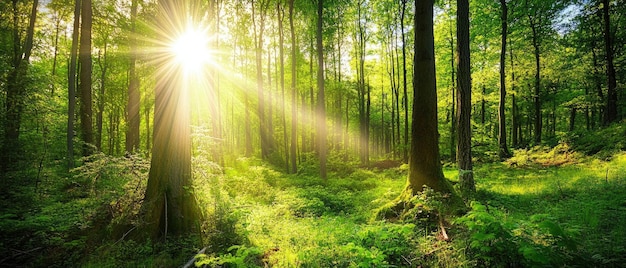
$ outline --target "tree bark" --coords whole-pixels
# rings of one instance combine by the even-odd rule
[[[415,34],[415,49],[413,88],[414,87],[411,135],[412,135],[410,151],[408,184],[407,189],[413,194],[421,192],[424,185],[441,192],[451,192],[452,190],[443,175],[439,152],[438,141],[437,100],[435,69],[433,24],[433,0],[425,0],[415,2],[414,30]]]
[[[536,144],[541,143],[542,129],[541,99],[540,98],[541,90],[540,77],[540,49],[538,37],[538,31],[536,23],[533,17],[529,15],[529,19],[532,32],[532,44],[534,49],[535,63],[535,70],[534,93],[533,97],[534,101],[534,140]]]
[[[317,16],[316,41],[318,63],[317,80],[318,91],[317,102],[317,142],[320,165],[320,176],[323,180],[327,180],[326,160],[327,147],[326,142],[326,117],[325,104],[324,60],[324,52],[322,36],[323,14],[323,0],[318,0],[317,7]]]
[[[268,132],[268,128],[265,113],[265,95],[263,87],[262,60],[263,41],[265,22],[265,17],[269,0],[261,0],[259,4],[259,23],[257,31],[257,18],[255,14],[254,0],[252,3],[252,15],[255,45],[256,61],[256,74],[257,92],[258,100],[257,111],[259,118],[259,124],[261,143],[261,156],[263,159],[267,159],[271,153],[271,136]]]
[[[603,0],[603,16],[604,32],[605,50],[607,65],[607,100],[606,109],[605,124],[609,124],[617,120],[617,100],[618,98],[616,88],[616,74],[613,59],[613,47],[610,28],[610,5],[609,0]]]
[[[289,19],[291,38],[291,106],[291,144],[290,148],[291,170],[292,173],[297,173],[297,164],[296,160],[297,156],[297,121],[298,123],[297,114],[297,102],[296,98],[297,94],[296,87],[296,75],[297,77],[296,68],[296,60],[297,52],[295,32],[294,21],[294,0],[289,0]]]
[[[11,63],[11,69],[7,77],[6,104],[5,117],[4,140],[2,146],[2,154],[0,166],[3,170],[13,167],[21,154],[19,138],[26,91],[26,82],[24,81],[28,71],[33,44],[35,24],[37,16],[38,0],[33,0],[26,37],[22,46],[20,38],[18,0],[12,0],[13,16],[13,30],[12,34],[13,42],[13,57]]]
[[[458,0],[457,3],[457,67],[458,82],[457,93],[457,128],[458,134],[457,163],[459,171],[459,180],[461,191],[467,194],[475,192],[475,185],[473,175],[472,157],[471,148],[471,127],[470,123],[471,113],[471,80],[470,59],[469,36],[469,4],[468,0]]]
[[[405,111],[404,116],[405,121],[404,124],[404,138],[403,161],[408,163],[408,157],[409,135],[409,112],[408,105],[407,82],[407,77],[406,54],[406,43],[404,23],[405,16],[405,12],[407,0],[402,0],[401,3],[402,6],[400,23],[401,23],[402,52],[403,60],[402,65],[403,63],[403,103]]]
[[[140,139],[139,129],[140,127],[140,94],[139,89],[140,85],[140,81],[136,71],[137,51],[137,39],[135,38],[136,32],[136,21],[138,5],[138,0],[132,0],[131,5],[130,24],[131,22],[130,43],[130,55],[129,76],[128,97],[126,109],[127,113],[126,116],[127,127],[125,147],[126,152],[131,154],[139,149]]]
[[[142,206],[145,221],[147,225],[147,232],[152,239],[166,238],[168,234],[178,235],[198,231],[199,227],[198,221],[201,215],[192,190],[191,156],[190,113],[187,85],[181,74],[182,70],[180,65],[176,71],[179,75],[168,75],[169,70],[165,68],[157,70],[157,83],[155,91],[155,106],[152,156],[147,188]],[[163,39],[172,31],[165,22],[174,20],[179,16],[177,12],[185,7],[175,6],[176,1],[170,0],[160,0],[159,12],[166,20],[161,20],[160,29],[162,29]]]
[[[500,0],[501,7],[502,11],[501,16],[501,41],[500,64],[500,97],[498,110],[499,128],[498,137],[499,149],[498,153],[501,160],[510,157],[511,155],[508,149],[506,133],[506,115],[505,111],[506,93],[506,52],[508,28],[508,8],[505,0]]]
[[[68,110],[67,133],[66,139],[67,149],[67,162],[68,170],[74,168],[74,144],[73,140],[74,136],[74,122],[75,116],[76,94],[76,82],[77,60],[80,19],[80,12],[81,0],[75,0],[74,13],[72,40],[70,55],[70,61],[68,73]]]
[[[91,55],[92,9],[91,0],[82,0],[81,11],[81,28],[79,53],[80,71],[79,77],[80,99],[80,108],[81,130],[82,139],[84,143],[83,150],[83,156],[87,156],[93,153],[91,147],[93,144],[93,125],[92,94],[92,60]]]

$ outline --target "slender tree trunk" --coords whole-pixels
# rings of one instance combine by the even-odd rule
[[[296,80],[297,76],[296,67],[297,62],[296,61],[297,52],[294,22],[293,20],[294,14],[294,0],[289,0],[289,19],[291,38],[291,106],[292,104],[291,111],[291,145],[290,149],[291,165],[291,169],[292,173],[297,173],[297,162],[296,164],[297,152],[297,102],[296,97],[297,93],[296,88]]]
[[[126,109],[127,111],[127,116],[126,120],[127,124],[125,147],[126,152],[131,154],[139,149],[140,139],[139,129],[140,127],[140,94],[139,89],[140,85],[140,81],[136,71],[137,51],[137,39],[135,38],[136,32],[136,21],[138,5],[138,0],[132,0],[131,5],[130,24],[131,22],[130,43],[130,57],[129,76],[128,97]]]
[[[100,82],[100,87],[98,97],[98,109],[96,117],[96,136],[95,143],[97,151],[102,152],[102,139],[103,117],[105,103],[106,81],[107,70],[108,66],[107,61],[107,41],[105,41],[103,55],[99,55],[99,63],[101,71]]]
[[[617,103],[618,97],[616,89],[617,86],[616,81],[616,73],[613,60],[613,41],[611,37],[610,24],[610,0],[603,0],[603,16],[604,32],[605,50],[607,65],[607,100],[606,109],[605,124],[609,124],[617,120]]]
[[[323,0],[318,0],[317,9],[317,28],[316,33],[318,65],[317,80],[318,91],[317,100],[317,113],[318,117],[317,124],[317,136],[318,140],[317,142],[320,165],[320,176],[323,180],[327,180],[326,159],[326,152],[327,148],[326,141],[326,122],[324,77],[324,52],[322,36],[323,14]]]
[[[74,13],[74,17],[70,61],[68,75],[68,110],[67,133],[67,160],[68,169],[72,169],[74,166],[74,145],[73,141],[74,135],[74,123],[76,99],[76,80],[77,58],[79,35],[81,3],[81,0],[75,0]]]
[[[534,100],[534,140],[536,144],[541,143],[542,127],[541,101],[540,96],[541,92],[540,75],[540,51],[537,28],[536,22],[534,20],[530,15],[529,17],[532,33],[532,42],[534,50],[535,62],[535,71],[534,94],[533,98]]]
[[[284,29],[283,25],[284,15],[284,9],[281,2],[277,2],[277,7],[278,18],[279,48],[280,83],[281,91],[281,108],[282,115],[281,116],[283,127],[283,144],[285,155],[285,160],[286,170],[289,174],[290,166],[290,151],[288,145],[289,144],[286,117],[285,92],[285,80],[284,75],[285,71],[284,56]]]
[[[81,129],[82,139],[85,144],[83,147],[83,155],[86,156],[92,154],[91,146],[93,145],[93,128],[92,91],[92,76],[91,40],[92,22],[92,11],[91,0],[82,0],[81,11],[81,28],[79,53],[80,69],[79,79],[80,95],[80,107]]]
[[[457,162],[459,170],[459,181],[461,190],[467,194],[475,192],[475,185],[473,175],[472,157],[471,148],[471,127],[470,123],[471,113],[471,79],[470,60],[469,37],[469,4],[468,0],[457,0],[457,62],[458,74],[457,101],[458,144],[457,153]]]
[[[400,18],[401,25],[402,46],[403,66],[403,103],[405,112],[404,115],[405,122],[404,123],[404,140],[403,161],[408,162],[409,133],[409,112],[408,105],[407,82],[407,77],[406,54],[406,43],[404,23],[405,16],[405,12],[407,0],[402,0],[401,20]]]
[[[519,120],[519,114],[516,97],[516,93],[514,88],[516,81],[514,69],[513,52],[512,46],[508,46],[510,47],[510,52],[511,74],[511,87],[512,95],[511,93],[512,99],[512,132],[511,136],[512,138],[512,147],[518,147],[519,145],[518,135],[520,127]]]
[[[454,29],[450,25],[449,38],[450,52],[452,56],[450,61],[451,73],[451,81],[450,79],[451,87],[451,111],[450,134],[450,157],[452,162],[456,162],[456,115],[456,108],[455,110],[457,104],[456,99],[456,85],[457,81],[455,75],[456,75],[455,70],[456,70],[455,59],[454,55],[455,55],[454,37],[452,29]]]
[[[269,1],[265,0],[261,0],[259,4],[259,10],[260,14],[258,16],[259,22],[258,31],[257,28],[257,19],[255,12],[254,2],[252,2],[252,15],[255,45],[256,59],[256,78],[258,101],[257,111],[259,118],[259,124],[261,143],[261,156],[264,160],[268,158],[272,151],[271,146],[270,135],[268,135],[268,127],[265,114],[265,95],[263,87],[262,53],[265,22],[265,17]]]
[[[501,16],[501,36],[500,69],[500,97],[498,109],[499,129],[498,133],[499,153],[500,159],[505,159],[511,156],[507,145],[506,128],[506,115],[505,111],[506,93],[506,52],[508,28],[508,8],[505,0],[500,0],[501,7],[502,11]]]

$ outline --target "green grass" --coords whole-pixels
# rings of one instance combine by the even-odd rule
[[[569,153],[567,149],[536,149],[516,153],[516,162],[479,164],[474,171],[478,191],[469,214],[446,222],[451,241],[442,241],[437,227],[419,222],[372,221],[375,211],[397,197],[406,184],[407,166],[383,170],[367,170],[335,163],[326,182],[315,176],[315,165],[307,166],[297,174],[285,174],[255,159],[239,159],[230,167],[223,169],[200,157],[194,159],[196,194],[206,219],[202,227],[202,237],[169,238],[167,242],[134,241],[122,235],[138,224],[137,211],[145,185],[146,163],[101,156],[76,174],[42,180],[37,191],[18,189],[11,198],[25,200],[30,203],[4,209],[0,215],[0,249],[8,251],[41,248],[29,255],[23,254],[4,263],[25,263],[32,266],[141,267],[168,267],[181,265],[194,256],[201,247],[208,246],[205,254],[199,256],[198,261],[211,266],[244,267],[371,267],[503,267],[509,265],[534,266],[618,266],[626,261],[626,177],[626,153],[622,152],[612,155],[609,161]],[[454,182],[457,170],[446,167],[444,174]],[[14,176],[34,176],[28,172]]]

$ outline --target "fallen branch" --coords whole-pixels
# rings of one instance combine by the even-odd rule
[[[184,268],[188,268],[192,266],[193,264],[194,266],[195,260],[195,256],[194,256],[182,267]],[[200,254],[204,254],[205,250],[206,252],[207,247],[205,247],[199,251],[198,252],[196,255]]]

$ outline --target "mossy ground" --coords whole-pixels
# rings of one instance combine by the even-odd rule
[[[10,197],[5,197],[0,222],[1,248],[6,254],[1,265],[110,267],[115,266],[160,267],[181,266],[206,245],[205,254],[199,256],[198,261],[209,266],[250,267],[257,266],[294,267],[447,267],[504,266],[513,263],[522,266],[617,266],[626,261],[626,201],[626,153],[616,153],[608,160],[574,155],[568,150],[516,151],[516,157],[525,158],[525,164],[493,163],[476,165],[475,176],[478,191],[467,215],[444,218],[449,240],[443,239],[435,211],[443,205],[435,198],[426,196],[418,197],[423,206],[411,216],[391,221],[375,220],[376,212],[399,197],[406,186],[407,166],[384,169],[367,169],[333,161],[327,182],[317,178],[315,164],[306,162],[298,174],[286,174],[255,159],[238,159],[233,166],[223,170],[205,159],[195,159],[195,193],[206,217],[200,236],[170,238],[166,241],[136,241],[132,239],[133,227],[141,223],[136,214],[141,201],[147,163],[136,160],[102,157],[85,168],[68,175],[54,170],[45,170],[50,175],[41,181],[37,189],[25,186],[16,188]],[[9,198],[31,201],[27,204],[9,206]],[[444,174],[454,182],[456,170],[445,168]],[[19,173],[13,175],[27,177],[35,174]],[[546,165],[546,159],[559,164]]]

